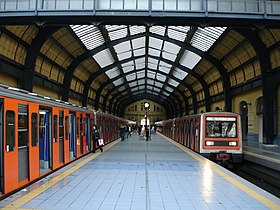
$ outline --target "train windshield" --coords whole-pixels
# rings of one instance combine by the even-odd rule
[[[206,137],[213,138],[213,137],[218,138],[216,137],[225,138],[233,138],[237,137],[237,131],[236,122],[236,118],[234,117],[206,117]]]

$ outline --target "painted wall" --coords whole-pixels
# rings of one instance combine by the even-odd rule
[[[18,88],[17,80],[12,76],[6,74],[0,71],[0,83],[8,86]]]
[[[145,116],[144,103],[147,102],[150,104],[150,108],[147,115],[149,120],[152,122],[157,119],[163,120],[166,119],[166,111],[164,107],[159,104],[149,100],[141,100],[137,102],[131,104],[125,108],[124,118],[127,119],[132,119],[132,118],[139,124],[142,119],[145,119]]]

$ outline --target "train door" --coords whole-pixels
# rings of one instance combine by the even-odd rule
[[[69,145],[70,151],[69,155],[70,153],[70,160],[74,158],[75,156],[76,158],[76,124],[75,115],[71,113],[70,112],[69,118],[70,116],[70,133],[69,131],[70,138]]]
[[[80,154],[83,154],[84,150],[84,121],[83,114],[80,114],[80,125],[79,123],[80,129]]]
[[[59,144],[59,163],[63,163],[64,161],[64,123],[65,125],[64,120],[64,111],[60,110],[59,113],[59,140],[58,138]]]
[[[187,123],[185,119],[183,122],[183,145],[186,146],[187,146],[187,127],[186,129]]]
[[[194,122],[191,120],[193,119],[191,119],[189,131],[189,148],[192,148],[193,146],[193,135],[194,131],[193,130],[194,126]]]
[[[88,153],[90,146],[90,119],[89,115],[86,115],[85,127],[86,141],[86,150]]]
[[[200,147],[199,131],[200,127],[200,118],[197,118],[195,124],[194,128],[195,130],[195,134],[194,139],[195,141],[194,150],[198,152]]]
[[[18,104],[18,181],[20,182],[24,180],[29,178],[29,146],[28,142],[29,142],[28,138],[29,134],[28,127],[28,105],[26,104]]]
[[[52,148],[51,133],[51,113],[47,110],[41,110],[40,108],[39,112],[40,116],[39,121],[39,150],[40,170],[40,174],[42,174],[51,169],[52,167],[52,159],[51,152]]]
[[[2,194],[4,189],[4,176],[3,171],[4,171],[3,167],[4,167],[3,161],[4,151],[3,141],[4,137],[3,138],[4,133],[3,122],[3,99],[0,99],[0,194]]]

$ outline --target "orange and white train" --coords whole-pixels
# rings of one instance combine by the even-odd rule
[[[42,96],[22,90],[0,85],[0,200],[9,194],[16,191],[61,167],[92,151],[94,146],[90,133],[91,124],[95,123],[99,129],[105,145],[119,138],[119,128],[120,124],[127,124],[126,120],[107,114],[97,112],[80,106],[72,105],[68,103]]]
[[[236,113],[224,112],[209,112],[194,115],[157,122],[157,130],[164,135],[202,155],[212,160],[223,163],[235,163],[242,162],[242,136],[240,116]]]

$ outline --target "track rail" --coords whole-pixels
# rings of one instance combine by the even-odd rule
[[[233,172],[245,179],[249,181],[263,189],[280,198],[280,172],[263,166],[257,164],[249,161],[244,160],[243,163],[237,166],[233,170]]]

